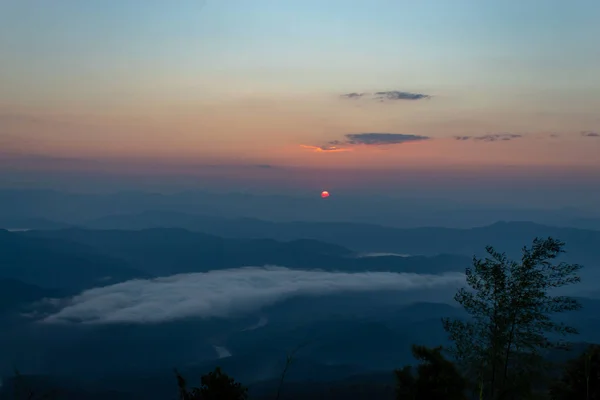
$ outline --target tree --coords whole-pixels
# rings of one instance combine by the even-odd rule
[[[465,391],[467,387],[467,383],[454,364],[442,356],[442,347],[430,348],[422,346],[412,345],[412,351],[413,355],[420,363],[416,369],[416,376],[413,375],[413,369],[409,366],[405,366],[403,369],[395,371],[397,384],[396,389],[396,400],[466,400]]]
[[[568,362],[565,367],[562,376],[550,386],[550,396],[552,400],[569,400],[573,399],[590,400],[600,400],[600,345],[592,345],[577,358]]]
[[[581,305],[574,299],[564,296],[553,295],[554,289],[579,282],[577,271],[582,267],[578,264],[556,263],[555,259],[563,252],[564,242],[550,238],[544,239],[535,238],[530,248],[524,246],[520,262],[510,261],[504,253],[498,253],[492,246],[485,247],[489,256],[484,259],[473,258],[473,266],[466,269],[466,280],[470,289],[461,288],[454,297],[471,317],[468,321],[443,319],[443,326],[453,343],[451,351],[461,368],[474,383],[481,398],[495,399],[508,398],[517,394],[530,393],[533,383],[544,368],[542,351],[553,348],[566,348],[567,343],[563,341],[565,335],[577,333],[573,327],[552,321],[552,314],[578,309]]]
[[[247,400],[247,389],[230,377],[224,373],[218,366],[215,370],[205,375],[201,376],[201,387],[195,387],[188,391],[185,379],[175,370],[179,388],[180,400]]]

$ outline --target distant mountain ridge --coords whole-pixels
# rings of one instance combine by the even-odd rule
[[[463,271],[473,255],[483,255],[485,246],[490,245],[512,257],[519,257],[521,247],[531,242],[532,238],[552,236],[567,243],[564,260],[583,264],[585,273],[600,275],[600,231],[547,226],[528,222],[500,222],[484,227],[467,229],[431,228],[400,229],[371,224],[291,222],[279,223],[250,219],[227,219],[168,212],[147,212],[141,214],[106,218],[89,224],[90,227],[107,229],[74,228],[21,232],[8,232],[0,230],[0,246],[4,244],[11,250],[0,255],[0,261],[6,261],[0,270],[12,269],[12,273],[1,277],[14,278],[33,284],[55,282],[66,283],[78,274],[87,273],[91,270],[76,270],[60,279],[46,275],[43,279],[8,261],[22,248],[41,249],[31,252],[23,250],[20,256],[30,266],[63,257],[69,259],[61,262],[65,267],[86,259],[86,265],[97,265],[98,270],[95,282],[110,276],[114,280],[120,273],[125,278],[203,271],[244,266],[280,265],[295,268],[319,268],[328,270],[359,271],[370,270],[379,271],[430,272]],[[407,254],[412,257],[383,256],[358,258],[358,254],[366,252]],[[114,268],[110,274],[104,267],[112,264]],[[42,273],[51,273],[41,268]]]
[[[52,240],[64,243],[75,243],[122,262],[135,269],[156,276],[250,266],[276,265],[294,268],[352,272],[367,271],[383,271],[437,273],[453,271],[463,271],[469,261],[468,257],[457,255],[444,255],[409,257],[373,257],[365,258],[357,257],[357,253],[345,247],[312,239],[297,239],[290,241],[279,241],[272,239],[254,239],[224,238],[203,233],[189,231],[179,228],[154,228],[136,231],[114,230],[91,230],[78,228],[62,230],[17,232],[11,234],[16,237],[41,240]]]
[[[166,194],[134,191],[103,194],[61,192],[54,190],[18,190],[0,189],[0,227],[3,218],[42,218],[78,226],[87,221],[115,214],[133,214],[151,210],[173,211],[189,214],[201,214],[224,218],[237,218],[252,217],[274,221],[287,221],[292,220],[367,223],[374,223],[406,228],[424,226],[472,227],[489,224],[498,220],[529,220],[549,224],[564,224],[574,219],[599,217],[597,209],[588,207],[582,209],[568,208],[552,209],[461,203],[440,199],[371,196],[358,193],[350,195],[333,194],[331,199],[323,201],[317,193],[297,196],[238,193],[213,193],[198,191],[190,191]]]
[[[0,219],[0,229],[13,230],[22,230],[41,229],[46,230],[63,229],[71,227],[72,225],[64,223],[54,221],[44,218],[25,218],[5,217]]]
[[[340,245],[356,251],[365,252],[389,252],[414,255],[458,254],[465,255],[482,254],[486,245],[491,245],[514,256],[519,254],[522,246],[528,244],[535,237],[546,237],[550,236],[566,241],[567,259],[585,264],[600,264],[600,231],[556,226],[550,226],[524,221],[506,222],[502,221],[486,226],[466,229],[435,227],[411,228],[396,228],[372,224],[323,222],[273,222],[247,218],[229,219],[172,212],[155,211],[132,215],[112,216],[89,222],[85,226],[96,229],[143,229],[160,227],[167,228],[181,228],[230,238],[267,238],[286,241],[307,238]]]

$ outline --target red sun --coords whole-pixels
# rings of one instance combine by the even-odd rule
[[[324,198],[328,198],[330,195],[328,191],[324,191],[321,193],[321,197]]]

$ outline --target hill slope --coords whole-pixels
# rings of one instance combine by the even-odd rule
[[[20,232],[10,232],[0,229],[0,278],[13,279],[47,288],[57,288],[78,290],[103,284],[118,282],[135,278],[150,276],[133,268],[124,261],[109,257],[82,244],[56,238],[42,238],[24,235]]]

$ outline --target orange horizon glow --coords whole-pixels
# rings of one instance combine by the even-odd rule
[[[64,158],[90,161],[89,170],[98,160],[100,169],[131,168],[123,165],[137,164],[136,169],[194,170],[194,164],[268,164],[289,167],[311,167],[327,169],[428,168],[444,169],[457,164],[479,167],[498,165],[586,167],[600,170],[600,138],[581,134],[587,131],[594,133],[598,131],[596,114],[559,114],[537,115],[516,110],[491,113],[485,110],[473,111],[468,120],[455,118],[456,110],[467,105],[463,103],[452,106],[439,97],[425,103],[367,104],[357,108],[357,102],[343,101],[326,93],[319,96],[304,96],[268,101],[264,97],[225,100],[179,101],[161,110],[142,106],[137,110],[104,110],[96,113],[74,112],[68,114],[43,112],[33,107],[0,108],[0,153],[22,154],[29,168],[36,169],[34,157]],[[375,132],[406,133],[427,136],[429,140],[382,145],[344,143],[344,136],[349,132]],[[456,140],[455,136],[477,137],[498,132],[512,132],[522,134],[519,139],[491,142],[472,140]],[[5,165],[16,167],[17,161],[10,160]],[[61,168],[69,168],[65,162]]]

